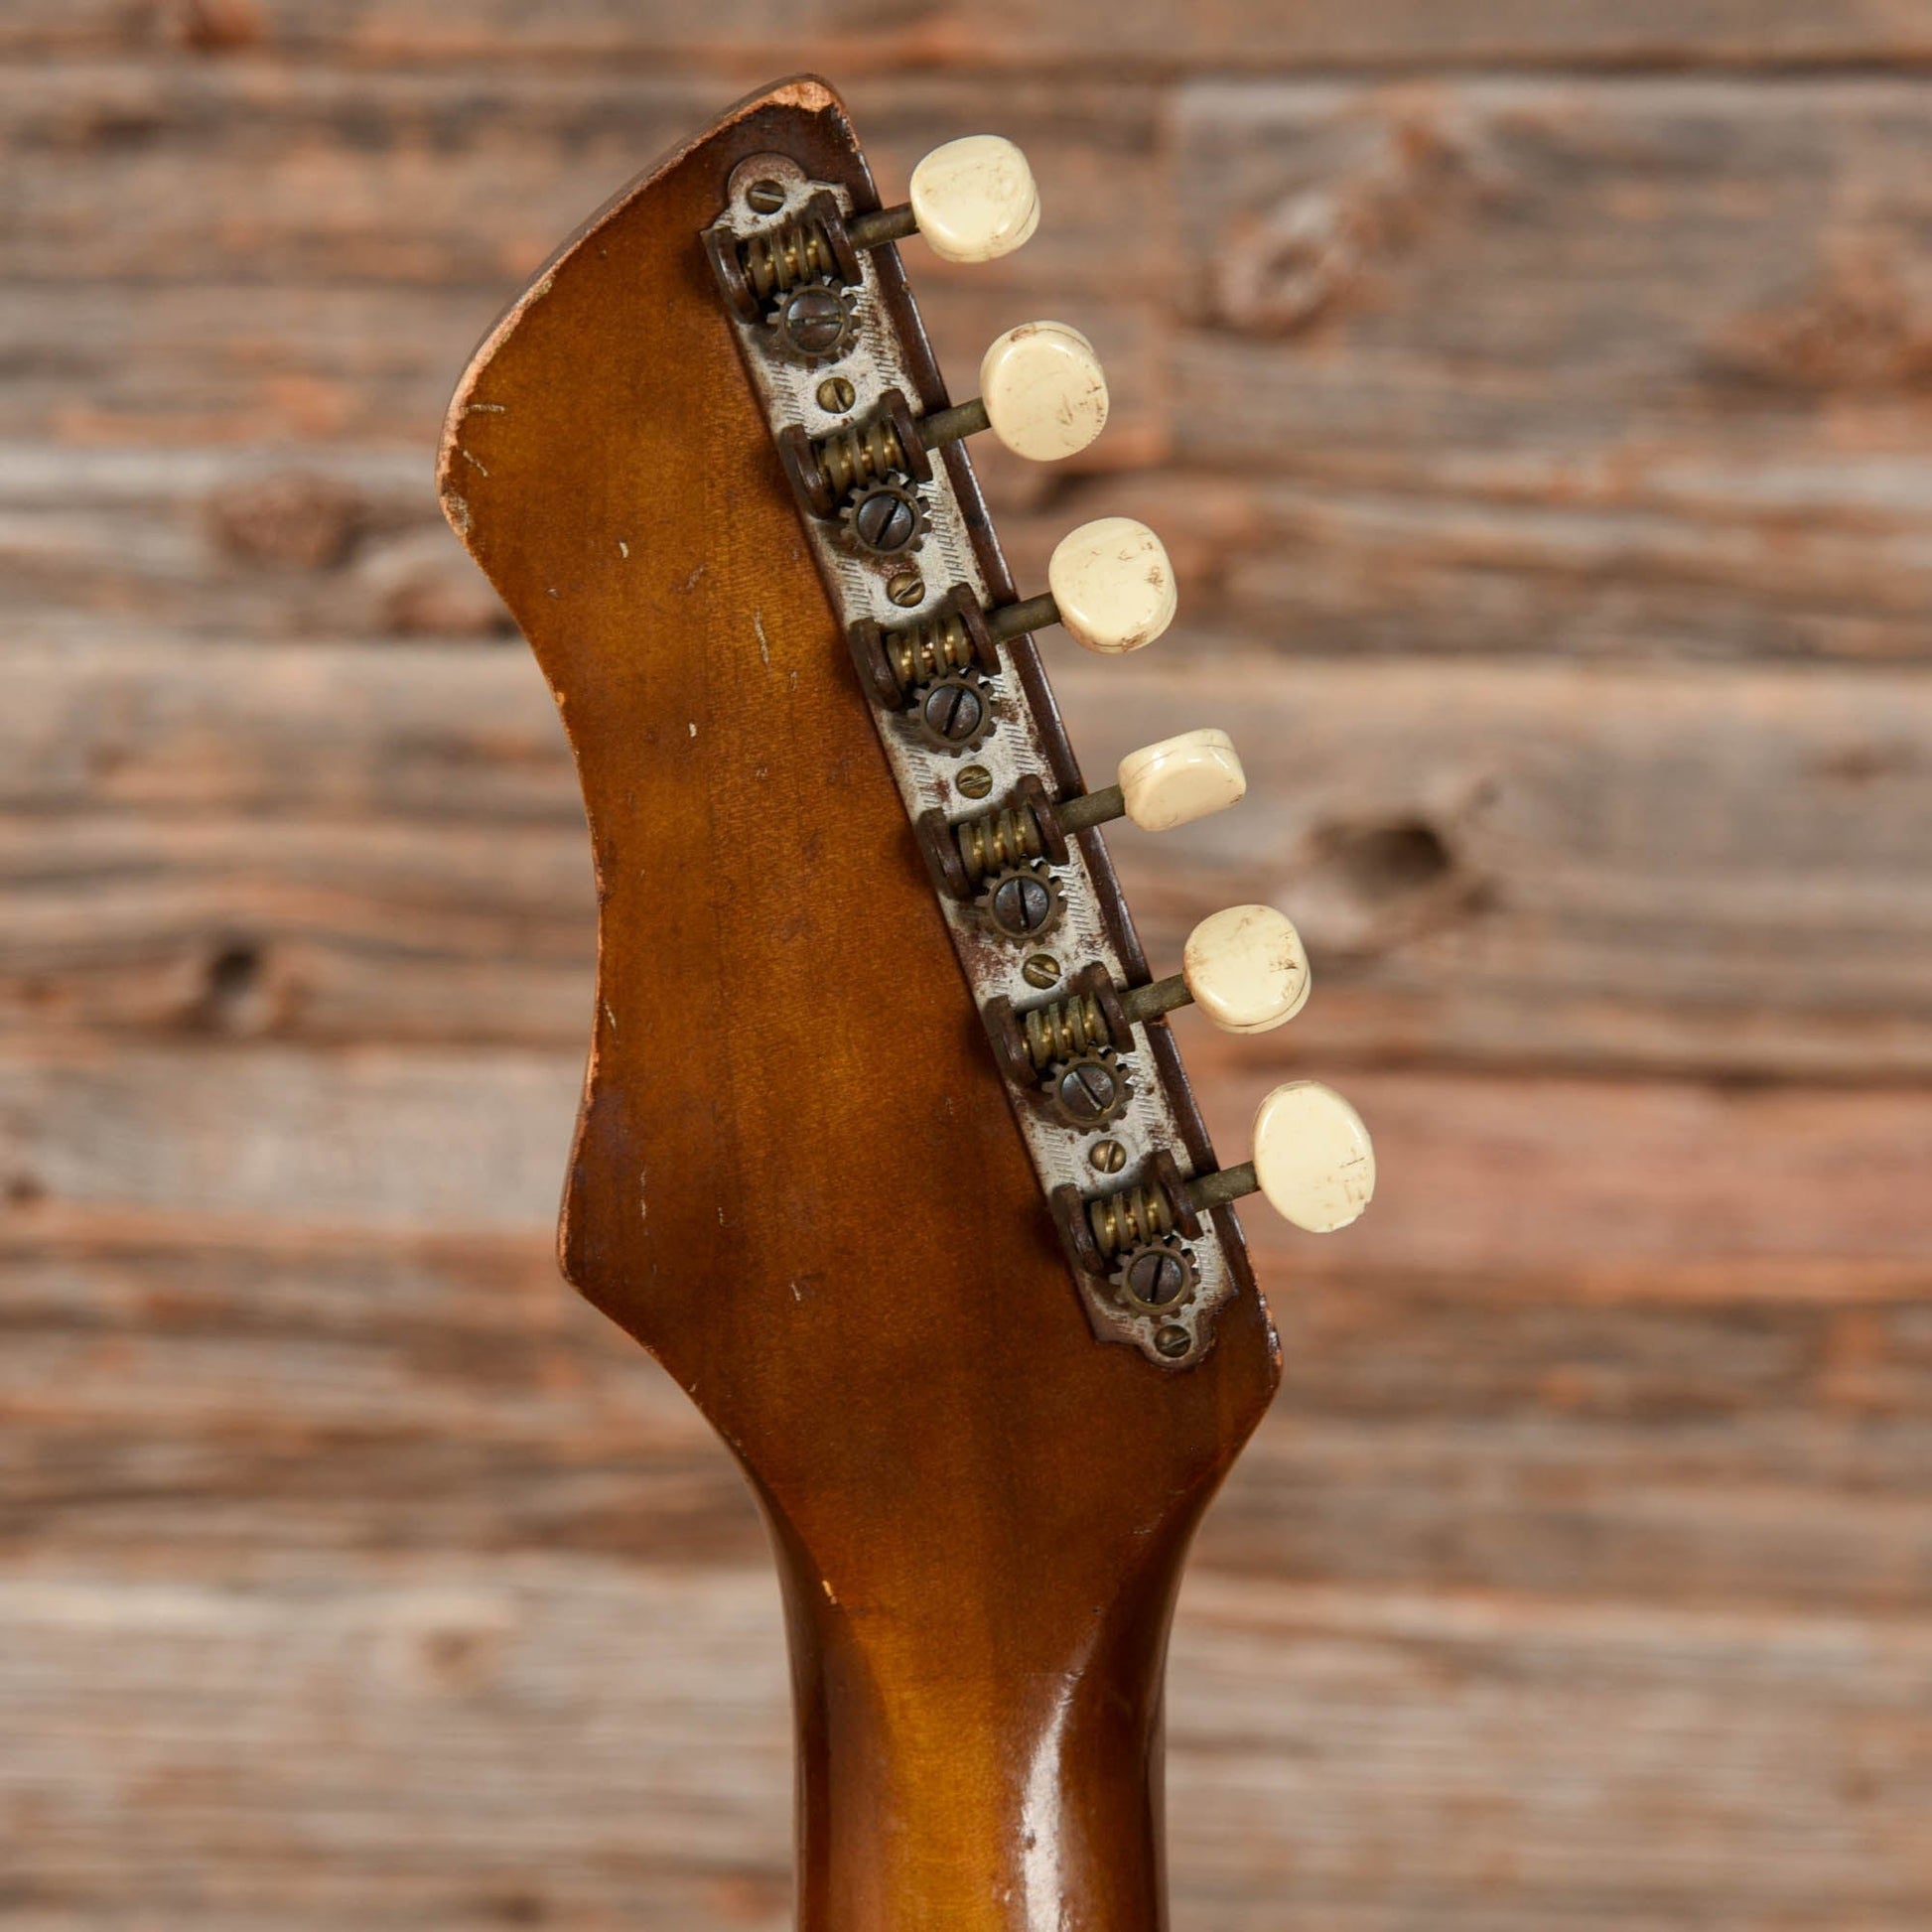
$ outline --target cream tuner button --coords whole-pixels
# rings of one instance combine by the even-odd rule
[[[1108,656],[1136,651],[1160,637],[1173,621],[1177,607],[1173,571],[1164,544],[1151,528],[1133,519],[1115,516],[1089,522],[1068,533],[1055,548],[1048,566],[1048,584],[1060,623],[1083,648]]]
[[[1140,749],[1121,759],[1117,774],[1125,815],[1143,829],[1155,832],[1167,831],[1228,808],[1242,799],[1246,790],[1245,773],[1228,734],[1217,728],[1199,728]]]
[[[1367,1129],[1353,1107],[1332,1089],[1313,1081],[1295,1081],[1277,1087],[1263,1101],[1256,1115],[1252,1167],[1259,1189],[1276,1211],[1295,1226],[1313,1233],[1333,1232],[1355,1221],[1373,1196],[1376,1162]]]
[[[1039,201],[1031,168],[1022,149],[1003,137],[981,134],[954,140],[931,151],[915,168],[910,181],[909,205],[920,235],[940,258],[965,264],[1003,257],[1025,243],[1034,234],[1039,219]]]
[[[1034,461],[1056,461],[1085,449],[1100,434],[1108,415],[1108,395],[1104,373],[1090,342],[1078,331],[1058,322],[1043,321],[1021,325],[998,338],[985,353],[980,374],[981,399],[989,426],[1001,443],[1018,455]]]
[[[1196,924],[1184,947],[1181,973],[1195,1006],[1222,1032],[1253,1035],[1280,1027],[1302,1010],[1311,990],[1311,975],[1305,950],[1293,923],[1277,909],[1259,903],[1226,908]]]

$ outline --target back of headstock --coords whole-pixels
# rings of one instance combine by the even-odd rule
[[[1307,989],[1292,927],[1257,908],[1197,937],[1182,975],[1151,985],[1097,828],[1110,815],[1173,823],[1239,796],[1239,764],[1218,733],[1187,734],[1089,793],[1056,717],[1031,632],[1055,621],[1101,649],[1148,642],[1173,609],[1164,552],[1138,525],[1090,526],[1061,547],[1046,596],[1022,601],[1007,575],[961,442],[986,426],[1030,455],[1065,453],[1104,421],[1104,388],[1078,335],[1035,325],[1001,339],[976,403],[952,404],[925,344],[895,244],[916,225],[961,260],[1024,240],[1036,210],[999,146],[942,154],[915,182],[913,210],[883,210],[837,97],[809,78],[756,96],[613,202],[560,253],[480,349],[453,403],[441,469],[445,507],[524,629],[556,696],[579,762],[597,865],[601,939],[594,1038],[561,1234],[569,1278],[663,1360],[741,1458],[770,1519],[786,1590],[800,1721],[801,1926],[1158,1926],[1158,1708],[1168,1617],[1191,1528],[1274,1391],[1277,1350],[1228,1200],[1256,1177],[1218,1173],[1161,1014],[1191,997],[1238,1031],[1288,1017]],[[1350,1219],[1372,1173],[1353,1114],[1305,1084],[1278,1096],[1260,1178],[1310,1226]]]

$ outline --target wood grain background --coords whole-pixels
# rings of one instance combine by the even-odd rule
[[[1184,621],[1141,661],[1052,665],[1088,768],[1178,722],[1235,725],[1257,783],[1241,814],[1116,851],[1157,960],[1218,902],[1278,897],[1309,934],[1318,992],[1285,1037],[1185,1042],[1223,1144],[1284,1065],[1331,1076],[1375,1125],[1386,1178],[1372,1218],[1325,1246],[1249,1221],[1289,1351],[1288,1388],[1206,1533],[1175,1640],[1171,1804],[1181,1932],[1920,1932],[1932,1915],[1932,16],[1925,0],[980,0],[893,6],[598,0],[14,0],[0,15],[0,1922],[13,1932],[553,1926],[775,1932],[787,1922],[788,1762],[777,1609],[749,1501],[681,1398],[556,1282],[548,1246],[587,1015],[593,909],[576,787],[535,669],[435,513],[429,465],[442,404],[475,337],[555,240],[661,147],[761,78],[809,64],[847,87],[889,193],[932,140],[991,126],[1027,144],[1048,205],[1035,245],[972,272],[907,254],[947,366],[1032,312],[1086,327],[1111,360],[1118,416],[1079,475],[986,468],[1023,582],[1072,521],[1118,508],[1158,523],[1180,564]]]

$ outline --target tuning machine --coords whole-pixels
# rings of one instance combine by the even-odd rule
[[[856,306],[851,292],[862,282],[862,254],[916,233],[945,261],[976,262],[999,258],[1024,244],[1036,229],[1040,209],[1034,177],[1023,151],[1002,136],[976,135],[946,143],[927,154],[912,171],[908,203],[847,217],[832,193],[820,189],[800,207],[746,236],[715,226],[704,237],[712,268],[726,299],[744,321],[767,323],[775,346],[803,360],[822,363],[844,355],[856,338]]]
[[[1016,940],[1039,939],[1050,926],[1013,930],[997,910],[998,884],[1023,870],[1066,864],[1071,836],[1124,816],[1148,831],[1167,831],[1231,806],[1245,795],[1245,774],[1228,735],[1216,728],[1199,728],[1140,749],[1119,761],[1117,784],[1058,801],[1036,775],[1023,777],[1005,803],[961,821],[950,821],[942,808],[930,807],[915,821],[918,840],[937,889],[957,900],[980,899],[995,929]]]
[[[1173,568],[1161,539],[1146,525],[1125,517],[1105,517],[1080,526],[1061,539],[1048,563],[1048,592],[987,611],[967,586],[956,586],[935,610],[906,623],[886,626],[869,618],[849,625],[847,642],[867,693],[884,708],[899,710],[915,703],[924,687],[941,678],[998,674],[998,643],[1059,622],[1085,648],[1103,654],[1123,654],[1143,647],[1167,631],[1176,610]]]
[[[1192,1269],[1183,1242],[1201,1236],[1202,1218],[1215,1207],[1260,1192],[1283,1218],[1307,1232],[1334,1232],[1356,1220],[1373,1195],[1376,1166],[1370,1137],[1357,1112],[1343,1097],[1319,1082],[1300,1080],[1279,1085],[1265,1097],[1255,1115],[1251,1161],[1189,1179],[1182,1176],[1172,1155],[1163,1149],[1153,1156],[1140,1179],[1104,1195],[1087,1198],[1069,1184],[1053,1190],[1053,1213],[1069,1258],[1082,1273],[1105,1276],[1153,1308],[1178,1301]]]
[[[1140,987],[1117,987],[1099,964],[1076,974],[1069,995],[1020,1012],[1005,995],[988,1002],[983,1015],[1002,1068],[1015,1085],[1036,1088],[1062,1123],[1086,1132],[1103,1127],[1124,1113],[1133,1093],[1121,1057],[1133,1051],[1133,1029],[1192,1003],[1222,1032],[1257,1035],[1285,1024],[1303,1010],[1311,985],[1307,956],[1295,928],[1285,915],[1266,905],[1238,905],[1216,913],[1196,924],[1184,947],[1181,973]]]
[[[1022,325],[997,338],[982,360],[979,397],[916,417],[900,389],[889,389],[867,416],[815,438],[793,423],[778,438],[780,458],[802,504],[816,517],[838,519],[855,547],[887,560],[915,551],[926,533],[927,519],[918,487],[932,479],[931,452],[989,428],[1008,449],[1036,462],[1065,458],[1087,447],[1105,426],[1108,404],[1105,376],[1090,342],[1067,324],[1045,321]]]

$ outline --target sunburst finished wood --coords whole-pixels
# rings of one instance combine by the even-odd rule
[[[1277,1349],[1230,1225],[1242,1285],[1202,1365],[1175,1375],[1094,1337],[1074,1289],[846,651],[697,242],[741,158],[777,150],[879,204],[837,97],[808,78],[753,98],[613,203],[555,260],[481,348],[453,404],[440,478],[449,516],[518,619],[556,695],[579,764],[599,881],[600,963],[591,1068],[566,1192],[561,1251],[570,1280],[663,1360],[740,1458],[769,1521],[786,1599],[798,1726],[799,1923],[804,1932],[1073,1927],[1149,1932],[1165,1924],[1160,1822],[1161,1680],[1172,1601],[1193,1525],[1274,1391]],[[1012,596],[962,455],[947,452],[991,585]],[[922,410],[946,403],[907,302],[900,323],[917,351]],[[1025,642],[1013,655],[1037,711],[1052,714]],[[1062,789],[1080,781],[1060,745]]]

